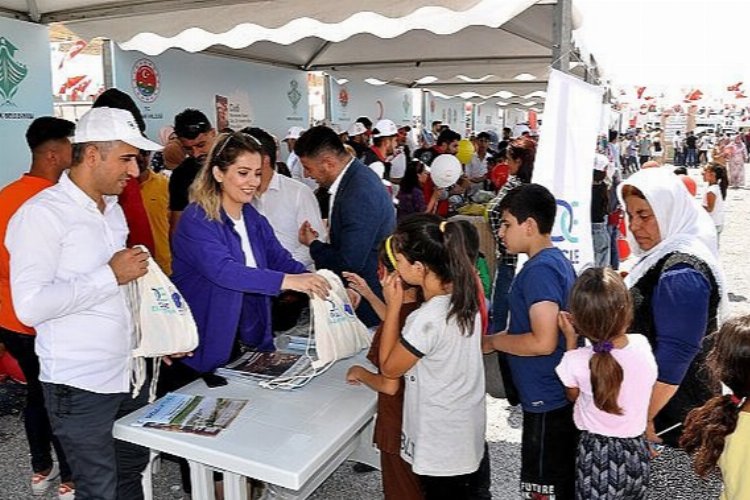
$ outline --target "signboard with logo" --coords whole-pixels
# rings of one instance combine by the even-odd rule
[[[330,78],[330,90],[331,110],[330,123],[340,126],[344,130],[360,116],[368,116],[375,124],[379,119],[388,118],[398,125],[412,123],[413,114],[412,105],[412,90],[400,87],[385,85],[372,85],[365,82],[357,82],[351,81],[339,84],[334,78]]]
[[[465,121],[466,117],[465,108],[465,101],[458,98],[447,99],[427,93],[426,100],[427,100],[424,112],[425,119],[424,123],[429,127],[432,122],[437,120],[441,121],[444,125],[448,125],[451,129],[463,134],[465,130]]]
[[[490,131],[494,132],[500,137],[502,137],[503,119],[503,109],[494,102],[490,101],[474,106],[474,131],[477,133],[485,131]]]
[[[572,76],[552,70],[549,79],[545,109],[544,129],[540,137],[532,181],[549,188],[557,200],[557,215],[552,233],[552,239],[556,246],[562,250],[579,272],[587,265],[594,262],[590,215],[592,173],[600,118],[603,89],[584,82]]]
[[[225,58],[218,56],[170,50],[158,56],[150,56],[113,47],[115,86],[131,95],[143,113],[147,126],[147,135],[157,139],[160,128],[173,125],[174,116],[186,108],[195,108],[205,113],[214,127],[238,129],[248,126],[259,126],[282,139],[290,126],[307,127],[309,123],[307,77],[305,72]]]
[[[3,155],[3,164],[0,170],[0,187],[17,178],[29,169],[31,156],[25,144],[25,131],[37,116],[53,115],[50,51],[48,29],[43,26],[0,17],[0,131],[0,149]]]

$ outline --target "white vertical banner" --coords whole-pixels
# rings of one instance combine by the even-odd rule
[[[564,252],[578,271],[594,261],[590,219],[592,176],[597,137],[602,109],[603,88],[597,87],[558,71],[551,69],[544,112],[544,120],[534,167],[533,181],[550,189],[557,201],[557,216],[552,233],[553,243]]]

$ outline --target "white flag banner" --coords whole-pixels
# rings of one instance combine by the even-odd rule
[[[553,241],[566,255],[578,271],[594,262],[590,217],[591,190],[594,159],[602,109],[603,88],[594,86],[556,70],[551,70],[549,79],[541,133],[534,167],[533,182],[549,188],[557,200],[557,216],[552,234]]]

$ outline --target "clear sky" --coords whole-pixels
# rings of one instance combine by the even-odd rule
[[[583,25],[575,34],[595,56],[608,79],[617,84],[663,84],[672,87],[678,86],[727,85],[742,81],[750,84],[750,0],[574,0],[574,4],[583,16]]]

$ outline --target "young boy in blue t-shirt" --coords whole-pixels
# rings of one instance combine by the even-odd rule
[[[576,278],[574,269],[563,253],[552,244],[551,233],[556,213],[556,199],[545,187],[534,184],[526,184],[513,189],[505,196],[500,205],[501,217],[499,235],[510,253],[527,255],[529,259],[515,278],[510,289],[510,324],[508,330],[482,339],[485,353],[495,350],[506,353],[514,382],[519,394],[523,410],[521,488],[522,498],[544,498],[557,500],[574,498],[575,466],[578,432],[573,421],[573,408],[555,371],[565,351],[565,340],[558,326],[558,313],[566,308],[570,291]]]

